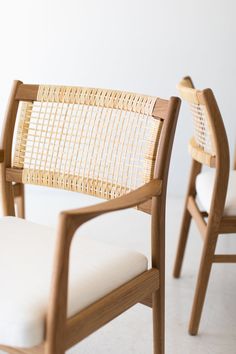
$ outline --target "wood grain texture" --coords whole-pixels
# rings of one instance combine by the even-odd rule
[[[152,308],[152,294],[150,294],[144,298],[140,301],[140,303],[149,307]]]
[[[223,254],[219,255],[217,254],[213,256],[213,262],[216,263],[236,263],[236,255]]]
[[[154,177],[162,180],[162,194],[158,197],[154,197],[152,203],[152,234],[151,243],[152,267],[159,269],[160,285],[160,289],[152,294],[153,329],[154,342],[153,343],[153,350],[154,354],[160,354],[165,352],[165,221],[166,199],[166,194],[170,159],[174,137],[180,106],[180,99],[171,96],[167,109],[167,111],[162,130],[162,135],[160,139],[159,150],[155,166]]]
[[[233,167],[234,170],[236,170],[236,144],[235,142],[234,154]]]
[[[192,216],[188,209],[189,199],[191,197],[195,198],[196,194],[195,182],[197,175],[201,172],[202,166],[199,162],[193,159],[189,178],[188,187],[185,199],[184,209],[181,226],[180,231],[178,246],[175,261],[173,275],[175,278],[179,278],[180,276],[185,252],[188,236]]]
[[[10,168],[6,168],[6,173],[5,177],[6,181],[11,182],[22,183],[22,177],[23,171],[22,169]]]
[[[187,207],[188,211],[190,214],[194,219],[202,237],[204,240],[205,236],[207,227],[207,224],[200,210],[199,209],[195,199],[192,195],[190,197],[189,195]]]
[[[4,162],[4,150],[0,150],[0,163]]]
[[[127,283],[87,308],[79,313],[78,315],[68,320],[66,328],[67,335],[66,348],[69,348],[89,335],[99,328],[107,323],[134,305],[147,295],[156,291],[159,287],[159,273],[157,269],[150,269]]]
[[[157,179],[153,179],[153,180],[139,188],[129,193],[118,198],[87,207],[82,208],[78,209],[68,210],[60,213],[69,219],[70,227],[75,229],[85,222],[93,218],[103,214],[116,211],[133,207],[142,204],[146,201],[151,199],[153,196],[157,196],[161,195],[162,189],[162,181]]]
[[[221,234],[225,234],[230,233],[228,234],[235,233],[236,231],[236,216],[223,216],[222,219],[221,223],[219,227],[219,233]]]
[[[25,207],[24,184],[20,183],[15,183],[13,186],[13,191],[14,199],[16,207],[16,212],[17,216],[21,218],[25,218]]]
[[[167,115],[167,111],[169,103],[169,102],[170,101],[159,98],[157,98],[157,99],[154,106],[152,114],[153,117],[161,119],[165,119]]]
[[[34,85],[24,84],[22,83],[18,88],[16,94],[15,99],[19,101],[36,101],[37,99],[37,97],[39,85]]]
[[[9,215],[14,216],[15,214],[14,204],[13,191],[12,183],[5,180],[6,168],[11,167],[12,149],[13,136],[14,132],[16,118],[19,102],[15,100],[15,96],[18,88],[22,83],[21,81],[14,81],[12,86],[12,90],[9,99],[4,121],[1,139],[1,145],[0,143],[1,148],[4,152],[4,161],[1,165],[1,190],[3,209],[3,215]]]

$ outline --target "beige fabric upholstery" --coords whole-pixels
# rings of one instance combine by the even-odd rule
[[[0,282],[1,286],[0,297],[0,343],[11,346],[28,347],[36,345],[43,341],[45,329],[45,319],[47,308],[52,268],[52,262],[55,245],[55,233],[54,229],[13,217],[5,217],[0,219]],[[69,283],[68,316],[72,316],[77,312],[147,269],[147,260],[145,256],[137,252],[113,246],[109,244],[90,240],[85,237],[81,238],[78,232],[75,236],[72,244],[71,255]]]
[[[209,213],[210,209],[214,182],[214,178],[215,174],[214,170],[203,172],[197,176],[196,183],[197,197],[203,209]],[[224,214],[226,216],[236,216],[236,171],[234,170],[230,172],[228,187],[226,200]]]

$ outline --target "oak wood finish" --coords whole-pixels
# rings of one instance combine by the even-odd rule
[[[4,150],[0,150],[0,163],[4,162]]]
[[[25,209],[24,184],[22,183],[15,183],[13,186],[13,191],[14,199],[16,207],[16,213],[18,217],[25,218]]]
[[[5,117],[1,139],[1,150],[3,151],[4,159],[1,165],[1,190],[3,205],[3,211],[4,215],[9,215],[13,216],[15,215],[13,194],[13,190],[12,183],[8,182],[5,178],[5,174],[6,168],[11,167],[12,147],[13,136],[16,118],[19,102],[15,99],[16,93],[19,87],[23,83],[20,81],[14,81],[6,112]]]
[[[216,152],[214,159],[214,163],[208,163],[212,157],[206,156],[206,152],[202,150],[202,155],[200,159],[196,154],[192,154],[192,168],[189,181],[189,187],[187,191],[184,213],[173,274],[177,279],[180,275],[186,244],[189,232],[189,228],[191,217],[195,220],[201,234],[203,241],[203,248],[192,310],[189,326],[189,334],[196,335],[198,331],[208,283],[211,269],[213,263],[229,263],[236,262],[236,255],[216,255],[215,251],[217,240],[221,233],[231,233],[236,232],[236,216],[224,217],[224,207],[228,184],[229,170],[230,163],[229,160],[229,151],[228,142],[222,118],[212,91],[209,88],[202,91],[195,90],[191,79],[187,77],[182,80],[178,86],[181,96],[190,104],[195,100],[205,108],[211,123],[213,136],[215,142]],[[196,197],[195,181],[197,176],[200,173],[203,163],[215,168],[215,175],[213,191],[209,214],[205,211],[200,210],[195,199]]]
[[[79,313],[79,314],[68,320],[66,328],[67,335],[66,348],[69,348],[89,335],[99,328],[125,311],[142,299],[147,294],[153,293],[159,289],[159,273],[157,269],[151,269],[136,278],[116,290],[87,308]]]
[[[235,263],[236,261],[236,255],[222,254],[218,254],[220,255],[215,255],[213,258],[213,262],[216,263]]]
[[[25,206],[24,189],[24,185],[20,182],[22,182],[22,178],[18,178],[18,179],[20,183],[16,183],[12,185],[13,190],[14,202],[17,208],[16,213],[18,217],[25,218]],[[11,182],[15,180],[14,178],[11,178],[11,168],[5,168],[6,177],[6,181],[9,182]],[[0,163],[4,162],[4,151],[2,150],[0,150]],[[0,168],[1,168],[3,172],[4,174],[4,166],[1,166]],[[8,174],[10,175],[8,180],[7,176]],[[22,176],[22,170],[20,175]],[[10,172],[7,171],[10,170]]]
[[[22,182],[22,176],[23,172],[22,169],[12,168],[6,168],[6,173],[5,171],[6,175],[6,181],[10,182],[14,182],[21,184]]]
[[[235,142],[234,154],[233,167],[234,170],[236,170],[236,144]]]
[[[51,287],[46,323],[45,341],[39,346],[31,348],[13,348],[0,345],[0,349],[13,354],[64,354],[66,350],[135,304],[139,302],[151,307],[153,312],[153,334],[154,340],[153,350],[154,354],[164,354],[164,339],[165,255],[165,211],[167,180],[170,159],[176,124],[181,100],[173,97],[168,100],[157,99],[153,111],[153,117],[163,120],[163,124],[153,178],[150,182],[132,192],[115,199],[85,208],[65,211],[60,214],[57,232],[57,238]],[[70,247],[75,231],[84,223],[103,214],[136,206],[143,211],[151,213],[152,221],[152,263],[151,268],[94,303],[71,318],[67,319],[67,300]],[[14,84],[5,123],[0,156],[4,156],[5,160],[2,171],[2,178],[4,210],[6,215],[14,215],[14,207],[13,190],[16,199],[20,197],[20,212],[24,214],[23,183],[23,170],[11,167],[12,138],[19,101],[33,101],[37,99],[39,85],[26,85],[17,80]]]
[[[37,99],[37,97],[39,85],[32,85],[24,84],[22,83],[18,88],[15,98],[18,101],[36,101]]]
[[[167,108],[168,110],[168,104],[169,104],[168,100],[160,99],[162,98],[157,98],[156,102],[153,109],[152,115],[157,118],[164,119],[166,118]]]
[[[195,199],[191,196],[188,199],[187,209],[190,214],[194,219],[200,232],[203,239],[204,239],[206,231],[207,225],[207,224],[201,212],[198,207]]]

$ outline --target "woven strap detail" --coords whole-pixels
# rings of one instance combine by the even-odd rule
[[[57,102],[61,103],[86,105],[130,111],[143,114],[150,115],[152,114],[153,108],[157,97],[153,97],[145,95],[141,95],[133,93],[121,91],[109,90],[92,88],[76,87],[44,85],[40,85],[38,90],[37,101],[48,102]]]
[[[216,165],[216,158],[214,155],[210,154],[202,149],[196,142],[194,137],[189,141],[188,148],[189,152],[193,159],[201,163],[210,167],[215,167]]]
[[[213,156],[215,156],[215,147],[211,125],[210,121],[209,121],[205,106],[191,103],[190,106],[193,115],[194,121],[194,137],[197,144],[200,147],[206,152]]]
[[[37,99],[34,103],[23,102],[19,121],[15,147],[13,166],[23,169],[23,182],[27,183],[60,188],[81,192],[108,199],[117,197],[128,192],[149,181],[153,176],[154,166],[157,153],[162,121],[152,117],[152,113],[156,98],[147,96],[124,92],[108,90],[82,88],[78,87],[40,86]]]

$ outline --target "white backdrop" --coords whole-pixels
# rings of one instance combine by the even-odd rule
[[[198,87],[209,86],[213,88],[219,103],[225,122],[231,147],[233,146],[236,133],[236,108],[234,104],[236,95],[234,82],[236,75],[236,60],[235,56],[236,42],[236,23],[235,18],[236,4],[235,0],[161,0],[42,0],[38,1],[26,0],[1,1],[0,12],[0,43],[1,47],[0,68],[0,107],[1,121],[12,80],[19,79],[27,83],[56,83],[122,89],[166,97],[177,94],[175,86],[182,76],[190,74]],[[186,145],[191,132],[191,122],[183,106],[180,116],[172,160],[169,189],[171,195],[183,195],[188,174],[189,160]]]

